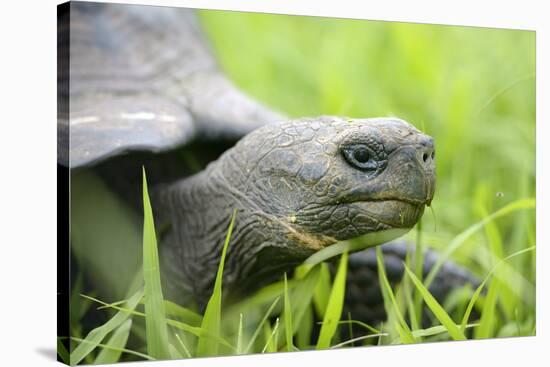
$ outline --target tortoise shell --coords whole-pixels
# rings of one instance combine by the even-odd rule
[[[199,139],[236,139],[262,125],[278,120],[281,116],[242,93],[225,77],[215,60],[206,38],[193,11],[187,9],[170,7],[72,2],[69,11],[59,23],[58,52],[59,63],[58,78],[59,105],[58,110],[58,163],[71,168],[87,166],[128,151],[142,151],[163,152]]]

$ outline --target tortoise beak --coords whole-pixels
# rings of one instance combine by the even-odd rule
[[[430,206],[434,196],[435,188],[436,177],[435,172],[435,149],[432,137],[427,136],[423,136],[416,147],[417,151],[417,159],[419,163],[423,170],[425,187],[424,188],[426,194],[425,199],[426,206]]]
[[[431,203],[433,199],[435,191],[435,174],[430,175],[432,176],[426,177],[426,194],[427,192],[426,201],[426,205],[431,207]]]
[[[423,136],[421,140],[415,144],[408,145],[396,150],[393,154],[392,161],[386,169],[388,171],[389,177],[380,176],[382,182],[386,181],[391,183],[386,190],[380,190],[380,196],[394,198],[407,202],[430,206],[434,196],[436,180],[433,139],[427,136]]]

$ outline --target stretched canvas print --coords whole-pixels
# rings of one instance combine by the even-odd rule
[[[303,351],[400,344],[535,335],[535,33],[531,31],[404,23],[72,1],[58,6],[58,359],[72,365]]]

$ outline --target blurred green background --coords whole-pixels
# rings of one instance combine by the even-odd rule
[[[516,30],[418,24],[218,11],[200,11],[200,17],[222,66],[232,80],[251,95],[291,117],[310,116],[326,114],[355,117],[395,116],[405,119],[434,137],[436,146],[437,188],[432,211],[427,210],[423,220],[423,236],[429,247],[442,250],[461,232],[496,210],[516,200],[535,197],[535,32]],[[473,236],[452,256],[483,279],[498,259],[535,244],[535,210],[521,210],[508,215]],[[524,320],[534,327],[535,275],[535,254],[513,258],[504,286],[499,292],[499,301],[506,314],[500,326],[504,327],[507,319]]]

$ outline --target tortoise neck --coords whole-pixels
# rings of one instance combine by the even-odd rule
[[[200,306],[205,304],[211,293],[221,256],[223,246],[233,211],[237,210],[235,222],[225,261],[223,284],[225,289],[234,295],[249,292],[253,289],[277,278],[308,256],[312,251],[293,247],[288,240],[288,230],[275,218],[267,214],[225,178],[221,169],[224,163],[219,161],[210,165],[204,171],[159,190],[155,210],[170,222],[170,229],[161,240],[161,258],[165,291],[168,297],[180,303],[187,303],[191,300],[196,300]]]

